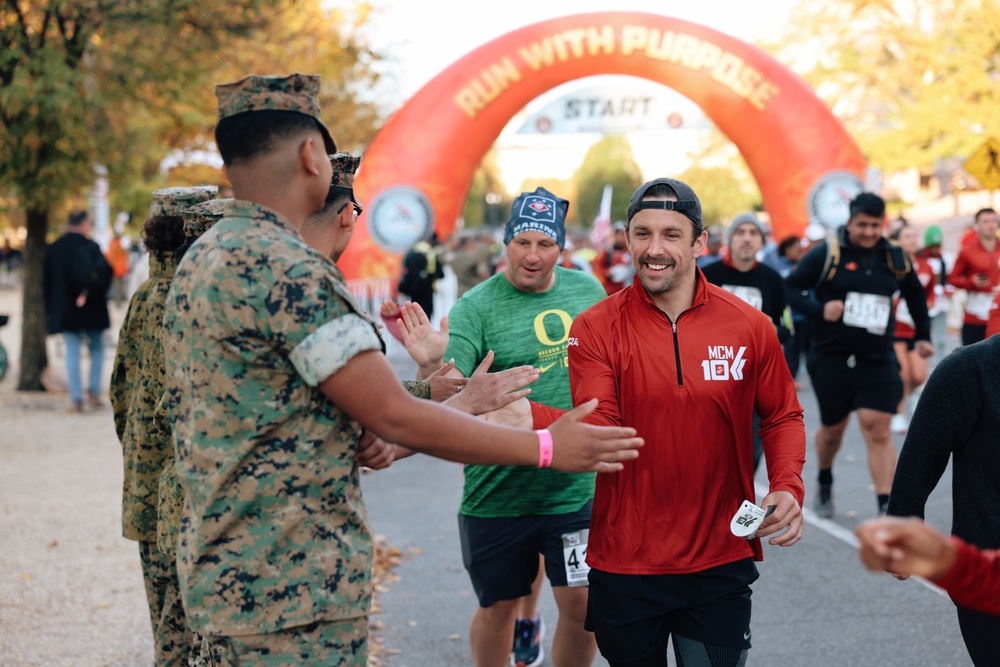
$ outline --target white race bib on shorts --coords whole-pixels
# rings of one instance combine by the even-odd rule
[[[571,587],[582,587],[588,585],[588,577],[590,569],[586,562],[587,546],[589,535],[589,529],[582,529],[562,536],[567,585]]]

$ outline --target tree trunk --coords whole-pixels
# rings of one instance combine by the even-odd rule
[[[43,289],[43,272],[49,211],[31,208],[27,210],[27,233],[24,256],[22,321],[19,380],[17,389],[21,391],[45,391],[41,381],[41,374],[47,364],[46,343],[46,318]]]

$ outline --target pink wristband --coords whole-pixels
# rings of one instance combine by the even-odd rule
[[[547,468],[551,466],[553,455],[553,442],[551,433],[547,430],[536,430],[539,442],[539,459],[538,468]]]

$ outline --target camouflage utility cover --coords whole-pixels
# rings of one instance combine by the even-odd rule
[[[184,235],[191,238],[197,238],[202,235],[221,218],[226,207],[233,199],[214,199],[188,207],[180,213],[183,220]]]
[[[150,209],[150,216],[181,216],[183,210],[206,201],[213,200],[217,194],[217,186],[195,186],[193,187],[179,187],[156,190],[152,193],[153,199]]]
[[[238,81],[224,84],[216,84],[215,90],[218,101],[218,117],[220,121],[226,118],[253,111],[291,111],[314,117],[325,140],[327,154],[337,153],[336,144],[321,117],[319,96],[321,76],[296,73],[286,76],[272,76],[250,75]]]
[[[110,389],[116,431],[123,448],[124,474],[122,516],[123,536],[130,540],[155,541],[157,534],[157,512],[160,474],[173,459],[173,446],[169,428],[155,419],[155,410],[164,388],[164,365],[161,335],[165,302],[176,264],[172,253],[164,253],[162,260],[150,254],[150,276],[133,295],[119,336]]]
[[[178,569],[190,627],[203,634],[240,635],[272,632],[317,621],[355,618],[368,614],[373,546],[354,459],[361,428],[316,387],[360,352],[385,349],[376,325],[353,300],[331,261],[306,245],[290,221],[259,205],[237,200],[229,204],[223,217],[186,255],[169,293],[164,338],[167,367],[167,405],[174,431],[180,481],[186,495],[178,549]]]
[[[331,187],[337,187],[353,189],[355,177],[361,160],[360,156],[353,156],[344,150],[330,157],[332,169]]]

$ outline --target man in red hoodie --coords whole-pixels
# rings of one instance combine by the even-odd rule
[[[665,667],[668,638],[672,637],[678,665],[744,665],[750,644],[750,585],[758,576],[754,561],[762,558],[760,538],[772,535],[771,545],[790,546],[801,538],[805,434],[801,408],[774,327],[766,315],[706,279],[695,264],[707,241],[699,199],[688,185],[665,177],[646,183],[633,194],[627,211],[627,241],[638,281],[577,316],[569,334],[569,366],[574,404],[596,396],[601,402],[590,418],[595,423],[633,426],[645,439],[644,457],[597,481],[587,555],[590,589],[587,626],[595,632],[599,648],[612,667]],[[741,537],[738,522],[744,501],[754,502],[752,415],[757,409],[771,489],[761,506],[774,510],[749,537]],[[532,403],[535,428],[550,422],[558,412]]]
[[[970,345],[986,338],[987,323],[992,302],[995,295],[1000,287],[1000,243],[997,238],[998,224],[998,214],[993,208],[984,208],[976,213],[973,226],[976,235],[967,243],[962,246],[948,279],[949,284],[958,289],[967,290],[968,294],[962,331],[962,345]]]

